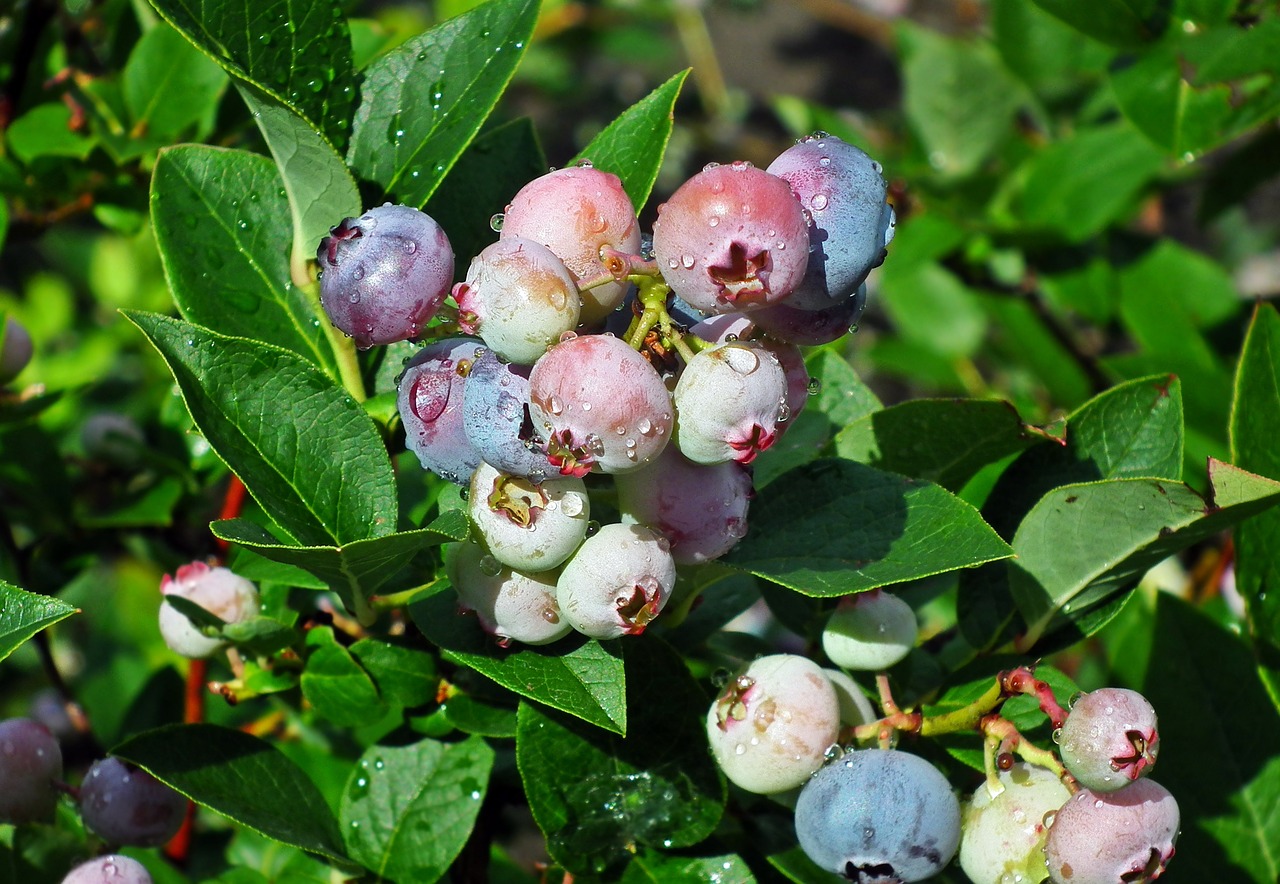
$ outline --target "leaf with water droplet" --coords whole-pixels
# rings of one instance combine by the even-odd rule
[[[509,82],[523,51],[496,52],[499,47],[527,40],[537,19],[537,0],[494,0],[437,25],[377,59],[365,70],[361,104],[356,111],[348,160],[360,177],[376,182],[402,202],[422,208],[477,132]]]
[[[443,875],[466,843],[480,808],[494,762],[494,752],[481,738],[473,737],[461,742],[446,744],[428,738],[405,746],[371,746],[353,769],[339,811],[341,826],[350,855],[383,880],[433,882]]]

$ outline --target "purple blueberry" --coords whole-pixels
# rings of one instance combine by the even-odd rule
[[[54,783],[63,776],[62,754],[57,740],[44,725],[28,718],[12,718],[0,722],[0,823],[19,824],[51,820],[59,795]]]
[[[5,318],[3,330],[0,334],[0,384],[5,384],[13,380],[26,366],[31,360],[34,350],[32,340],[26,328],[11,316]]]
[[[1057,884],[1139,884],[1160,878],[1173,855],[1180,824],[1180,814],[1176,800],[1164,787],[1149,779],[1140,779],[1114,792],[1080,791],[1064,804],[1053,817],[1045,842],[1044,853],[1051,881]]]
[[[164,844],[175,834],[184,820],[187,802],[183,796],[144,771],[112,757],[96,761],[90,768],[81,784],[79,796],[82,820],[87,827],[108,843],[147,847]]]
[[[816,346],[838,340],[856,326],[866,306],[866,286],[859,286],[853,295],[826,308],[817,310],[800,309],[787,302],[782,303],[752,312],[751,317],[760,329],[773,338],[798,345]]]
[[[472,446],[484,461],[504,473],[526,477],[537,483],[558,472],[544,453],[542,440],[535,431],[529,410],[529,367],[504,363],[490,350],[484,350],[473,361],[466,382],[463,404],[463,423],[466,435]]]
[[[445,232],[431,217],[412,207],[387,204],[356,218],[343,219],[320,244],[316,255],[321,269],[320,286],[322,306],[333,324],[355,340],[360,349],[416,338],[440,307],[452,284],[454,256]]]
[[[397,404],[405,431],[407,447],[416,454],[423,467],[456,484],[465,484],[482,458],[468,439],[464,426],[464,391],[468,373],[483,344],[471,339],[451,338],[438,341],[426,347],[413,357],[400,381]]]
[[[825,309],[851,296],[873,268],[883,261],[886,248],[895,233],[894,211],[886,202],[887,187],[880,164],[856,147],[823,132],[802,139],[773,160],[767,171],[785,180],[809,215],[809,263],[804,279],[786,301],[789,305],[803,309]]]

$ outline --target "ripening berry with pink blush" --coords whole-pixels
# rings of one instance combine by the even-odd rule
[[[709,313],[754,309],[784,300],[802,281],[808,262],[809,232],[805,213],[786,182],[747,163],[737,162],[730,165],[710,165],[684,183],[659,210],[654,226],[654,251],[659,270],[677,295],[697,310]]]
[[[642,469],[617,476],[615,480],[619,507],[624,521],[645,525],[663,534],[670,543],[670,552],[677,564],[695,564],[716,559],[728,552],[747,533],[747,516],[752,490],[751,476],[745,468],[734,462],[711,465],[695,464],[680,454],[675,446],[668,446],[654,462]]]
[[[648,528],[637,525],[610,524],[603,527],[583,543],[564,566],[557,582],[556,597],[563,615],[576,630],[590,637],[602,640],[640,634],[661,611],[669,598],[676,580],[676,567],[665,538]]]
[[[430,344],[412,358],[399,382],[397,407],[404,427],[407,447],[417,455],[422,467],[455,484],[465,484],[482,458],[468,438],[464,424],[464,389],[471,366],[483,344],[473,339],[449,338]]]
[[[585,335],[569,338],[552,347],[534,366],[530,375],[530,415],[536,433],[545,441],[547,458],[565,475],[583,476],[594,468],[605,473],[620,473],[636,469],[653,460],[667,444],[671,431],[674,411],[669,394],[659,375],[646,359],[620,339],[607,335]]]
[[[501,359],[522,364],[532,364],[565,332],[575,328],[579,321],[580,301],[577,285],[562,261],[547,248],[531,240],[513,236],[491,244],[472,260],[465,281],[454,287],[453,294],[459,308],[459,325],[465,333],[479,335]]]
[[[522,237],[542,244],[561,259],[579,284],[609,276],[601,254],[612,250],[633,256],[640,251],[641,234],[634,206],[616,175],[582,164],[553,171],[526,184],[505,209],[500,238]],[[626,282],[611,281],[582,292],[581,322],[590,325],[604,319],[622,302],[627,290]]]
[[[789,305],[803,309],[824,309],[851,296],[870,271],[884,260],[885,251],[895,232],[895,213],[886,201],[887,187],[880,164],[856,147],[832,135],[820,133],[802,139],[777,157],[767,170],[788,182],[800,203],[808,210],[811,221],[809,262],[805,278],[788,299]]]
[[[792,425],[795,419],[803,410],[809,400],[811,379],[807,369],[802,351],[794,344],[779,341],[765,337],[754,342],[775,356],[786,377],[786,404],[787,420],[778,422],[779,434]]]
[[[161,590],[165,597],[180,596],[198,605],[229,624],[243,622],[257,615],[259,608],[259,594],[255,584],[224,567],[212,567],[204,562],[197,561],[178,568],[173,576],[165,575],[161,583]],[[208,657],[227,645],[223,639],[205,635],[186,615],[170,604],[162,604],[159,613],[159,628],[165,643],[176,653],[189,658]]]
[[[761,452],[769,448],[777,438],[779,421],[789,418],[787,377],[777,358],[765,348],[752,342],[737,341],[724,343],[699,352],[686,366],[677,383],[673,396],[677,414],[675,443],[686,457],[695,463],[712,464],[730,461],[748,465]]]

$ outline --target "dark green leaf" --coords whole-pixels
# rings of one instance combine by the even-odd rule
[[[289,106],[339,146],[345,142],[355,100],[355,82],[349,30],[340,5],[322,0],[152,0],[161,15],[231,74],[257,86]]]
[[[1037,5],[1088,36],[1107,44],[1124,48],[1134,47],[1157,38],[1167,26],[1168,4],[1159,0],[1033,0]]]
[[[27,592],[0,579],[0,660],[4,659],[25,642],[41,630],[77,612],[75,607],[53,597]]]
[[[1186,485],[1158,479],[1119,479],[1065,486],[1048,493],[1024,518],[1012,543],[1018,558],[1009,566],[1013,596],[1029,627],[1024,646],[1030,648],[1055,618],[1074,620],[1091,608],[1132,586],[1143,573],[1162,559],[1280,502],[1280,483],[1214,460],[1208,465],[1212,494],[1208,503]]]
[[[194,422],[216,452],[240,478],[278,524],[304,544],[346,543],[391,534],[397,518],[394,480],[388,455],[376,428],[361,408],[316,368],[291,352],[247,340],[225,337],[187,322],[131,310],[125,314],[145,333],[171,368]]]
[[[336,820],[318,789],[299,767],[263,740],[237,730],[209,724],[167,726],[135,736],[112,750],[114,755],[138,765],[194,801],[272,839],[341,861],[345,856]]]
[[[269,159],[249,153],[187,144],[162,151],[153,173],[151,192],[152,220],[166,276],[183,318],[224,334],[250,338],[282,346],[332,371],[335,360],[319,320],[319,306],[314,294],[292,284],[289,265],[290,229],[283,221],[291,211],[276,167]]]
[[[404,645],[366,637],[354,643],[350,649],[352,655],[372,678],[384,700],[405,707],[419,706],[435,698],[436,686],[435,661],[427,652]]]
[[[213,522],[210,527],[216,536],[249,550],[267,559],[301,568],[321,579],[330,588],[338,594],[352,611],[358,611],[385,582],[393,577],[422,549],[449,541],[466,539],[468,527],[462,514],[448,514],[428,528],[390,534],[335,546],[300,546],[282,543],[261,527],[243,519]]]
[[[298,631],[283,622],[267,617],[255,617],[249,620],[224,626],[222,630],[223,636],[237,646],[255,655],[267,655],[275,653],[300,643],[301,635]]]
[[[373,681],[348,650],[336,641],[331,626],[312,628],[307,634],[306,642],[307,650],[306,666],[301,677],[301,687],[304,696],[318,714],[338,725],[355,726],[376,720],[386,712],[386,708]]]
[[[345,218],[362,214],[360,195],[342,157],[313,125],[283,103],[249,85],[242,84],[239,89],[272,153],[287,194],[293,222],[291,273],[295,285],[305,285],[308,280],[307,262],[315,257],[317,247],[330,228]]]
[[[1280,477],[1280,450],[1276,443],[1280,436],[1280,315],[1271,304],[1260,304],[1256,309],[1240,358],[1235,381],[1231,425],[1232,458],[1240,468],[1271,477]],[[1254,638],[1274,655],[1280,654],[1280,591],[1266,591],[1280,585],[1280,513],[1271,511],[1244,522],[1235,529],[1236,559],[1236,585],[1246,602]]]
[[[132,130],[160,137],[176,135],[198,123],[214,111],[226,87],[227,75],[173,28],[160,24],[143,34],[134,48],[123,70],[122,87],[124,99],[132,117]]]
[[[515,738],[517,730],[517,717],[515,708],[492,705],[465,693],[457,693],[440,705],[440,711],[453,726],[465,733],[497,738]]]
[[[625,738],[588,726],[580,720],[526,703],[519,707],[516,758],[534,818],[545,835],[551,856],[574,873],[598,872],[625,861],[636,847],[676,848],[694,845],[711,833],[721,817],[725,798],[724,780],[707,751],[703,719],[709,701],[690,676],[681,657],[656,638],[647,635],[622,641],[629,688],[628,710],[632,734]]]
[[[915,579],[1008,557],[1011,551],[971,506],[935,485],[880,471],[851,461],[821,460],[791,472],[764,490],[753,504],[750,533],[722,562],[737,569],[747,571],[811,596],[836,596]]]
[[[532,32],[539,8],[539,0],[494,0],[440,24],[375,60],[365,71],[361,103],[356,112],[348,161],[359,176],[375,182],[402,203],[423,207],[483,123],[512,76]]]
[[[637,212],[644,207],[660,169],[673,126],[674,105],[689,71],[685,70],[675,75],[623,113],[593,139],[580,153],[574,162],[590,161],[597,168],[618,175]]]
[[[546,647],[516,647],[505,649],[497,647],[492,637],[483,632],[475,617],[458,614],[456,594],[449,588],[410,606],[411,617],[428,639],[441,648],[446,659],[468,666],[517,694],[578,717],[599,727],[622,734],[627,732],[626,678],[616,641],[606,645],[574,635]]]
[[[1101,77],[1112,52],[1107,48],[1091,41],[1079,39],[1079,33],[1027,0],[995,0],[991,5],[991,22],[996,46],[1005,64],[1039,95],[1048,100],[1061,99],[1081,89],[1083,84]]]
[[[461,851],[470,834],[484,798],[494,760],[494,751],[480,738],[472,738],[459,743],[447,744],[428,739],[406,746],[372,746],[364,753],[350,778],[342,800],[340,815],[350,855],[383,880],[428,884],[440,878]]]
[[[524,184],[546,172],[547,165],[530,119],[522,118],[481,133],[462,155],[427,204],[426,210],[447,232],[460,265],[498,238],[489,223],[493,216],[500,213]]]
[[[956,493],[982,467],[1026,448],[1038,439],[1009,403],[989,400],[939,400],[917,399],[875,412],[848,425],[836,436],[835,447],[838,455],[882,469],[934,482]]]
[[[898,32],[905,84],[904,106],[907,118],[922,141],[931,166],[946,175],[960,177],[973,173],[1011,132],[1012,119],[1024,97],[1018,83],[1010,77],[988,42],[954,40],[929,29],[902,23]]]

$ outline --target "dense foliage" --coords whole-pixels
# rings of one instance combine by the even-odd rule
[[[844,714],[825,780],[899,764],[851,747],[892,743],[941,772],[959,799],[1061,764],[1103,791],[1111,764],[1059,739],[1074,697],[1109,685],[1141,691],[1159,716],[1159,760],[1145,789],[1178,851],[1161,881],[1276,881],[1280,874],[1280,543],[1280,354],[1274,179],[1280,165],[1280,13],[1252,0],[992,0],[945,28],[851,11],[821,25],[826,40],[849,24],[863,53],[893,58],[901,95],[874,112],[807,95],[750,96],[719,81],[705,16],[759,24],[774,3],[453,1],[412,8],[302,0],[24,1],[0,19],[0,238],[0,718],[41,721],[6,725],[0,753],[41,759],[0,771],[0,882],[57,883],[76,865],[117,848],[162,882],[363,881],[832,881],[800,846],[791,797],[754,794],[708,738],[755,686],[742,667],[784,652],[847,667],[858,605],[903,599],[919,627],[853,691],[870,716]],[[809,396],[773,444],[752,439],[749,526],[724,557],[680,563],[662,613],[621,638],[574,634],[545,645],[495,640],[455,593],[477,494],[423,469],[397,403],[401,378],[426,341],[464,333],[493,302],[448,285],[500,236],[512,197],[554,165],[613,173],[650,232],[661,204],[708,162],[766,165],[814,131],[857,145],[881,163],[898,224],[885,263],[868,278],[867,312],[839,338],[805,349]],[[322,308],[320,267],[366,211],[390,202],[426,211],[454,251],[418,341],[346,338]],[[642,246],[638,348],[685,365],[661,268]],[[647,486],[588,471],[591,535],[645,506]],[[135,790],[161,822],[144,832],[118,825],[106,805]],[[1155,761],[1154,720],[1125,734],[1135,777]],[[940,789],[905,761],[905,795]],[[812,796],[800,801],[817,831],[833,824]],[[207,603],[195,584],[214,574],[224,597]],[[57,778],[64,796],[15,796]],[[672,47],[677,34],[694,58],[691,73]],[[170,788],[195,803],[186,825]],[[966,881],[957,861],[932,880]],[[137,875],[131,859],[95,861]]]

